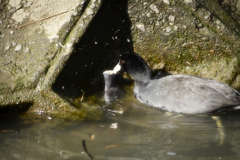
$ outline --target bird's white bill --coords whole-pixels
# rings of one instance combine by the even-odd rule
[[[121,70],[121,67],[119,63],[114,67],[113,72],[117,73],[118,72]]]

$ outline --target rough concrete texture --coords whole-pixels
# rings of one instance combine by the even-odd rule
[[[63,109],[74,109],[51,91],[48,92],[49,97],[44,98],[44,93],[49,90],[57,74],[61,69],[68,57],[72,52],[73,46],[83,34],[100,7],[101,2],[94,0],[90,1],[76,0],[40,0],[36,1],[30,0],[26,1],[16,0],[9,0],[1,3],[0,23],[0,46],[1,50],[0,57],[0,105],[5,106],[24,103],[29,103],[37,105],[40,111],[42,105],[45,111],[51,109],[61,110],[61,106],[67,106]],[[63,13],[53,17],[16,29],[16,27],[54,15],[59,13]],[[56,108],[55,107],[54,102],[57,100],[60,106]],[[54,97],[55,101],[50,98]]]
[[[185,74],[196,75],[214,79],[231,85],[236,88],[240,87],[239,75],[240,71],[239,69],[240,41],[240,23],[239,19],[240,15],[239,0],[226,1],[204,0],[162,0],[148,1],[130,0],[128,6],[129,6],[128,11],[132,26],[132,38],[134,42],[134,47],[135,51],[140,53],[149,63],[152,69],[166,68],[170,72],[176,74]]]

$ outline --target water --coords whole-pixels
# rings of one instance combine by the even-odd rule
[[[207,159],[240,159],[240,112],[229,112],[225,114],[214,115],[204,114],[191,115],[166,112],[140,104],[133,96],[132,91],[129,91],[125,98],[118,100],[113,104],[105,105],[99,104],[100,108],[103,113],[102,120],[74,121],[69,121],[65,120],[60,122],[56,119],[46,116],[41,118],[33,118],[27,114],[21,115],[2,116],[0,120],[0,160],[70,160],[86,160],[90,159],[109,160],[148,160],[171,159],[175,160],[184,159],[198,159],[202,160]],[[85,149],[83,146],[83,141],[85,141]],[[102,96],[98,96],[100,100]],[[33,116],[38,117],[39,115]]]

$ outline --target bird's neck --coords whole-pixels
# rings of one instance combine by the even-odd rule
[[[148,70],[146,70],[146,71],[139,74],[140,73],[136,74],[133,74],[132,76],[136,82],[137,83],[143,83],[141,84],[148,83],[151,79],[151,73],[150,69]]]

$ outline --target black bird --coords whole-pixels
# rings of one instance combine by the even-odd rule
[[[116,72],[121,70],[126,72],[133,77],[134,81],[134,92],[135,96],[140,102],[150,106],[160,108],[172,112],[187,113],[191,114],[196,113],[201,113],[220,112],[232,110],[240,109],[240,95],[237,91],[226,84],[221,83],[213,80],[201,77],[196,76],[184,75],[173,75],[167,76],[157,79],[153,79],[151,75],[151,71],[145,60],[138,54],[133,52],[128,52],[121,55],[120,61],[114,69]]]

